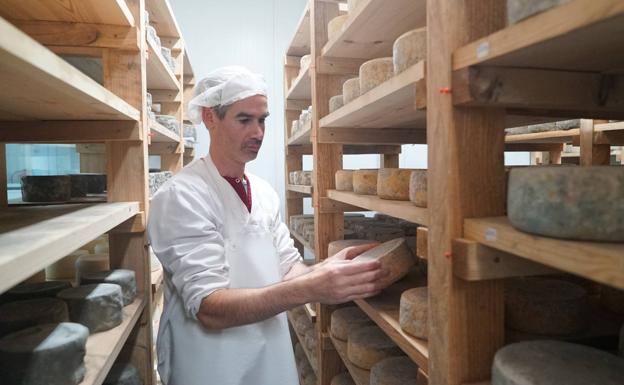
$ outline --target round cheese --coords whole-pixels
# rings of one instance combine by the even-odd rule
[[[378,326],[371,326],[353,330],[348,334],[347,353],[348,359],[355,365],[361,368],[369,370],[378,362],[386,358],[401,355],[401,351],[387,335]]]
[[[347,341],[349,333],[352,330],[373,325],[373,323],[367,315],[357,306],[350,306],[334,310],[331,314],[330,332],[336,338],[343,341]]]
[[[23,300],[41,298],[55,298],[58,293],[63,290],[71,287],[70,283],[66,281],[46,281],[46,282],[26,284],[20,284],[7,291],[6,296],[8,300],[18,301]]]
[[[427,36],[426,27],[424,27],[407,32],[402,35],[394,42],[393,49],[393,66],[394,74],[397,75],[418,62],[426,59]]]
[[[305,310],[303,306],[298,306],[290,310],[291,316],[292,314],[293,319],[295,319],[302,315],[306,315]]]
[[[382,268],[389,272],[386,276],[380,279],[381,284],[386,287],[404,277],[415,264],[415,259],[407,246],[404,238],[398,238],[384,243],[357,256],[353,261],[365,261],[376,260],[380,261]]]
[[[7,303],[0,306],[0,336],[6,335],[14,332],[41,324],[54,323],[69,321],[67,305],[62,301],[54,298],[39,298]]]
[[[134,271],[126,269],[117,269],[115,270],[105,271],[83,274],[81,278],[81,284],[90,284],[105,283],[116,284],[120,286],[122,290],[122,293],[124,306],[131,304],[135,300],[137,292],[137,285]]]
[[[544,340],[536,340],[511,344],[504,347],[497,352],[495,356],[492,371],[492,385],[585,385],[589,384],[612,385],[621,385],[623,380],[624,366],[624,360],[612,354],[586,346],[564,342]]]
[[[361,95],[360,91],[360,87],[359,78],[354,78],[346,80],[343,84],[342,92],[343,97],[343,101],[344,105],[346,105],[357,98]]]
[[[353,176],[354,170],[338,170],[335,175],[336,189],[340,191],[353,191]]]
[[[416,384],[418,372],[418,367],[412,360],[407,357],[391,357],[383,360],[374,365],[371,369],[370,378],[370,385],[395,385]]]
[[[21,182],[22,200],[25,202],[60,202],[69,201],[71,197],[71,180],[69,175],[46,175],[40,176],[27,175],[21,177]]]
[[[413,170],[408,169],[390,168],[382,168],[378,170],[377,187],[377,194],[381,199],[396,200],[401,200],[405,201],[409,200],[409,195],[410,177]]]
[[[291,138],[299,129],[299,120],[293,120],[291,124],[291,129],[290,134]],[[295,184],[292,182],[291,180],[291,184]],[[292,174],[292,173],[293,172],[289,173]]]
[[[528,128],[528,126],[520,126],[518,127],[506,128],[505,131],[506,135],[518,135],[525,134],[529,133]]]
[[[393,77],[394,72],[393,65],[393,60],[390,56],[385,58],[379,58],[368,61],[361,65],[359,70],[360,90],[360,94],[362,95]]]
[[[80,256],[89,254],[89,251],[84,249],[78,249],[67,256],[52,264],[47,266],[45,269],[46,275],[46,280],[71,280],[75,279],[76,275],[76,266],[75,268],[76,261]]]
[[[294,185],[295,183],[296,185],[296,173],[291,171],[290,173],[289,171],[289,183]]]
[[[302,56],[300,60],[300,72],[305,70],[310,66],[311,62],[311,55],[309,54]]]
[[[624,171],[624,167],[618,166],[561,167],[551,166],[516,168],[511,170],[509,178],[508,205],[508,216],[511,224],[519,230],[540,235],[567,239],[597,241],[624,242]]]
[[[616,289],[608,286],[602,285],[600,295],[600,303],[614,313],[624,315],[624,290]]]
[[[301,185],[310,186],[312,186],[313,174],[313,172],[311,171],[302,171],[301,176]]]
[[[103,242],[96,244],[94,247],[94,254],[108,254],[109,252],[109,246],[108,242]]]
[[[344,240],[333,241],[328,244],[328,256],[332,256],[336,254],[344,249],[348,247],[357,246],[366,244],[375,243],[375,240],[361,239],[346,239]]]
[[[506,326],[510,329],[526,333],[545,335],[569,335],[581,332],[588,326],[589,318],[589,308],[587,292],[581,286],[561,280],[538,278],[517,278],[506,281],[505,294],[505,316]]]
[[[300,315],[296,316],[295,320],[294,318],[293,326],[297,332],[298,333],[303,335],[308,330],[312,327],[312,324],[310,320],[305,313]]]
[[[115,363],[110,370],[103,383],[103,385],[144,385],[140,377],[138,370],[133,365],[124,363]]]
[[[342,31],[345,24],[348,19],[348,14],[344,14],[346,15],[341,15],[336,17],[329,21],[328,26],[328,40],[331,41],[335,40],[339,36]]]
[[[40,325],[7,335],[0,340],[0,376],[3,384],[10,385],[76,385],[81,382],[85,374],[84,358],[86,350],[86,342],[89,335],[88,329],[79,324],[63,322],[64,323]]]
[[[404,291],[401,296],[400,303],[399,322],[402,330],[411,335],[418,338],[424,339],[428,338],[428,287],[418,287]]]
[[[419,207],[427,207],[427,169],[421,169],[419,170],[413,170],[410,176],[409,189],[409,200]]]
[[[110,270],[109,254],[91,254],[89,255],[83,255],[78,258],[75,263],[76,273],[76,281],[79,282],[82,275],[95,272],[104,271]]]
[[[330,385],[356,385],[351,376],[348,372],[344,372],[334,376],[331,380]]]
[[[377,168],[372,170],[355,170],[353,173],[353,191],[358,194],[367,195],[377,195],[377,184],[378,172]]]
[[[556,6],[569,2],[571,0],[529,0],[531,1],[523,0],[506,0],[507,8],[507,14],[508,24],[511,25]]]
[[[104,284],[92,284],[64,290],[59,293],[58,297],[66,302],[68,306],[71,321],[79,323],[88,327],[91,333],[108,330],[122,323],[122,312],[123,306],[122,291],[120,285],[103,283]]]
[[[331,113],[339,109],[344,106],[343,96],[341,95],[337,95],[332,97],[329,99],[329,112]]]
[[[109,235],[105,234],[94,239],[81,247],[81,249],[87,250],[90,253],[94,253],[95,244],[96,245],[100,243],[107,242],[108,242],[108,236]]]

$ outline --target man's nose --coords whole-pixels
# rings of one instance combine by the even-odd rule
[[[256,121],[254,125],[254,129],[253,136],[254,139],[262,140],[264,136],[265,129],[264,125],[257,121]]]

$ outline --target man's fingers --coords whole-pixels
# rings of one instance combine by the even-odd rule
[[[348,247],[346,250],[345,258],[348,259],[352,259],[365,252],[379,245],[378,241],[371,243],[355,246]]]
[[[333,264],[333,266],[338,274],[347,276],[375,270],[380,270],[381,266],[380,262],[376,260],[366,261],[361,262],[357,261],[340,261],[339,263]]]

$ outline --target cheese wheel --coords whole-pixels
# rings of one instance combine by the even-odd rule
[[[59,293],[58,297],[66,302],[68,306],[70,318],[72,322],[80,323],[88,328],[91,333],[108,330],[122,323],[122,312],[123,306],[122,291],[120,285],[104,283],[102,284],[92,284],[64,290]]]
[[[343,341],[347,341],[348,337],[350,331],[360,328],[374,325],[368,316],[357,306],[350,306],[334,310],[331,314],[330,330],[332,335],[336,338]]]
[[[343,84],[342,92],[343,97],[343,101],[344,105],[346,105],[357,98],[361,95],[360,91],[360,87],[359,78],[354,78],[346,80]]]
[[[307,317],[306,313],[298,316],[294,319],[293,326],[297,332],[297,333],[301,334],[305,334],[312,326],[311,320]]]
[[[328,26],[328,41],[332,41],[336,39],[342,31],[345,24],[348,19],[348,14],[342,15],[336,17],[329,21]]]
[[[302,171],[301,176],[301,185],[310,186],[312,186],[313,174],[313,172],[311,171]]]
[[[507,0],[507,12],[508,24],[514,24],[520,21],[545,11],[553,7],[569,2],[571,0]]]
[[[295,172],[289,172],[289,184],[295,184],[296,180],[296,176]]]
[[[357,329],[351,331],[348,336],[347,349],[347,355],[349,360],[355,365],[361,368],[369,370],[378,362],[386,358],[401,355],[401,351],[387,335],[378,326],[370,326]]]
[[[589,308],[587,292],[581,286],[565,281],[552,279],[534,278],[517,278],[506,281],[505,290],[505,316],[506,326],[510,329],[526,333],[545,335],[569,335],[581,332],[588,326],[589,318]]]
[[[328,256],[332,256],[343,250],[348,247],[357,246],[366,244],[375,243],[375,240],[359,239],[347,239],[343,240],[333,241],[328,244]]]
[[[305,70],[310,66],[311,62],[311,55],[309,54],[305,55],[303,55],[300,60],[300,71],[304,71]]]
[[[78,258],[75,263],[76,271],[76,281],[79,282],[82,275],[84,274],[102,271],[106,271],[110,269],[110,265],[109,258],[108,254],[91,254],[89,255],[83,255]]]
[[[377,187],[377,194],[380,199],[399,200],[405,201],[409,200],[409,195],[410,177],[413,170],[409,169],[389,168],[382,168],[378,170]]]
[[[397,75],[418,62],[426,59],[427,36],[426,27],[421,28],[409,31],[400,36],[393,44],[393,64],[394,74]]]
[[[340,191],[353,191],[353,176],[354,170],[338,170],[335,175],[336,189]]]
[[[71,179],[69,175],[26,175],[21,177],[21,184],[22,198],[23,202],[60,202],[69,201],[71,197]]]
[[[94,247],[94,254],[108,254],[109,252],[109,246],[108,242],[103,242],[96,244]]]
[[[370,376],[370,385],[395,385],[416,384],[418,373],[418,367],[409,357],[391,357],[383,360],[374,365],[371,369]]]
[[[94,249],[95,245],[100,244],[98,243],[108,242],[108,235],[104,234],[92,240],[81,247],[81,249],[87,250],[90,253],[94,253]]]
[[[380,261],[382,268],[388,271],[388,275],[380,279],[380,283],[385,287],[397,281],[406,275],[415,264],[415,259],[407,246],[404,238],[398,238],[384,243],[357,256],[353,261],[365,261],[376,260]]]
[[[73,252],[65,257],[54,263],[45,267],[46,277],[47,280],[71,280],[75,279],[76,275],[76,266],[75,268],[76,261],[80,256],[89,254],[89,251],[85,249],[78,249]]]
[[[517,135],[526,134],[530,131],[528,131],[528,126],[519,126],[521,127],[506,128],[505,131],[506,135]]]
[[[358,194],[367,195],[377,195],[377,184],[378,172],[377,168],[372,170],[355,170],[353,173],[353,191]]]
[[[4,385],[76,385],[81,382],[85,374],[84,358],[86,350],[86,343],[89,333],[87,328],[79,324],[64,322],[57,324],[39,325],[10,334],[0,339],[0,377]]]
[[[390,56],[385,58],[379,58],[370,60],[362,64],[359,69],[360,93],[362,95],[388,80],[394,75],[393,60]]]
[[[427,207],[427,169],[422,169],[420,170],[413,170],[410,176],[409,189],[409,200],[419,207]]]
[[[507,211],[510,223],[519,230],[545,236],[577,240],[624,242],[624,171],[624,167],[618,166],[559,167],[553,166],[515,168],[510,171]]]
[[[140,377],[138,370],[133,365],[125,363],[115,363],[110,370],[103,383],[103,385],[144,385]]]
[[[344,106],[344,102],[343,97],[342,95],[338,95],[331,97],[329,100],[329,112],[331,113],[339,109]]]
[[[120,286],[122,290],[122,293],[124,306],[131,304],[135,300],[137,292],[137,285],[134,271],[126,269],[118,269],[114,270],[88,273],[83,274],[81,278],[81,284],[90,284],[105,283],[116,284]]]
[[[0,336],[6,335],[14,332],[41,324],[54,323],[69,321],[68,310],[66,305],[63,301],[53,298],[40,298],[6,303],[0,307]]]
[[[70,283],[66,281],[46,281],[46,282],[26,284],[20,284],[7,291],[6,296],[8,300],[16,301],[40,298],[55,298],[58,293],[63,290],[71,287]]]
[[[290,138],[291,137],[299,130],[299,120],[293,120],[291,124]],[[292,181],[291,184],[293,183]]]
[[[614,313],[624,315],[624,290],[617,289],[607,286],[602,286],[600,296],[600,300],[601,304]]]
[[[291,316],[292,314],[293,319],[295,319],[302,315],[306,315],[306,313],[304,307],[305,306],[298,306],[290,310]]]
[[[624,360],[616,356],[600,350],[585,346],[565,342],[544,340],[536,340],[511,344],[504,347],[495,354],[492,370],[492,385],[586,385],[590,384],[611,385],[621,385],[623,380],[624,366]]]
[[[307,220],[314,219],[314,216],[311,214],[306,214],[302,215],[291,215],[289,219],[289,223],[292,230],[297,229],[298,226],[302,220]]]
[[[402,293],[400,301],[399,322],[402,330],[411,335],[418,338],[424,339],[428,338],[428,287],[419,287],[407,290]]]
[[[381,223],[388,222],[393,222],[395,218],[392,217],[386,214],[380,213],[375,213],[373,219],[374,217],[374,220]]]
[[[344,372],[334,376],[331,380],[330,385],[356,385],[351,376],[348,372]]]

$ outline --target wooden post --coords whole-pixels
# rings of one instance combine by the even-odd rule
[[[455,108],[452,103],[452,55],[455,49],[505,26],[504,2],[496,0],[428,0],[427,6],[428,47],[427,68],[427,121],[428,165],[429,237],[428,279],[429,283],[429,385],[456,385],[489,379],[494,352],[503,345],[503,287],[501,281],[467,282],[453,276],[452,240],[462,236],[464,218],[504,215],[504,110]]]
[[[381,154],[380,157],[380,168],[399,168],[399,154]]]
[[[610,154],[611,146],[608,144],[594,144],[594,125],[597,123],[602,123],[607,121],[602,121],[586,119],[581,119],[580,132],[580,166],[605,165],[610,165]]]
[[[8,206],[8,191],[7,185],[8,181],[7,174],[6,148],[6,143],[0,143],[0,208]]]

